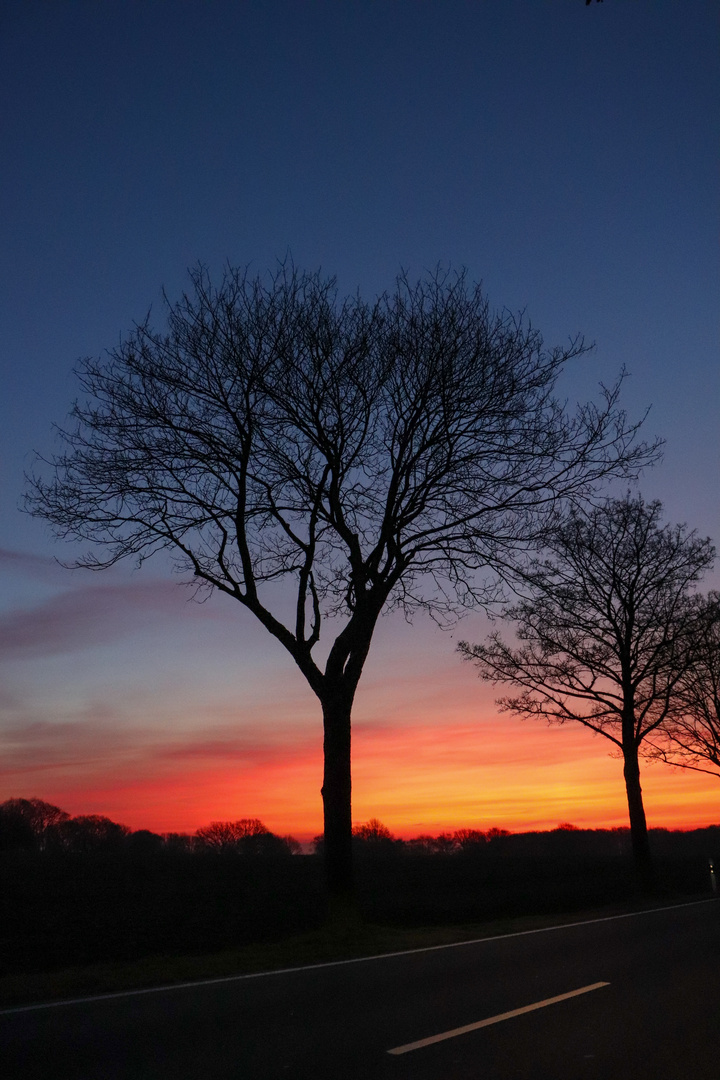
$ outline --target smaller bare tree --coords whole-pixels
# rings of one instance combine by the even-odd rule
[[[713,563],[715,551],[709,539],[702,539],[682,525],[661,527],[662,505],[629,496],[585,509],[573,509],[548,533],[544,557],[533,560],[518,588],[521,599],[504,617],[516,621],[519,647],[512,648],[495,633],[482,645],[459,644],[461,653],[476,664],[480,677],[494,683],[505,683],[521,688],[520,696],[499,698],[501,708],[525,718],[539,717],[558,724],[573,720],[611,741],[622,755],[634,859],[644,882],[652,878],[649,844],[640,780],[639,755],[642,742],[660,729],[673,714],[690,655],[687,636],[692,587]]]
[[[658,758],[670,764],[720,777],[720,592],[712,592],[706,597],[699,597],[691,612],[688,627],[688,643],[690,654],[677,694],[677,706],[673,715],[651,742],[649,756]]]

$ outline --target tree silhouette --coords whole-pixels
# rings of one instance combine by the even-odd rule
[[[256,855],[287,855],[299,850],[300,846],[292,837],[282,838],[272,833],[259,819],[245,818],[234,821],[215,821],[197,830],[194,835],[196,849],[207,849],[225,853]]]
[[[70,815],[58,807],[36,797],[28,798],[11,798],[0,804],[0,809],[8,813],[13,813],[25,819],[30,825],[35,835],[40,836],[48,827],[70,820]]]
[[[352,833],[354,840],[371,849],[386,849],[396,844],[396,839],[388,828],[376,818],[371,818],[369,821],[353,826]]]
[[[496,596],[496,579],[535,538],[560,501],[581,499],[608,475],[634,475],[658,450],[635,442],[637,428],[618,407],[619,383],[570,416],[552,394],[563,367],[587,350],[579,339],[562,348],[545,349],[540,335],[521,318],[491,312],[479,286],[470,287],[465,275],[433,275],[414,285],[401,276],[394,291],[369,304],[358,295],[339,300],[334,282],[284,266],[266,279],[229,268],[217,289],[202,268],[192,274],[192,291],[167,309],[167,332],[154,331],[147,319],[103,360],[85,360],[78,371],[84,398],[73,407],[74,427],[59,431],[66,451],[51,461],[52,478],[31,477],[27,509],[51,522],[58,537],[91,541],[93,548],[77,564],[100,570],[127,556],[142,561],[158,550],[169,550],[198,585],[219,591],[246,607],[288,651],[321,703],[324,728],[324,850],[330,892],[341,895],[351,890],[351,709],[377,620],[385,609],[426,610],[441,623]],[[331,637],[320,648],[321,629]]]
[[[480,849],[485,847],[488,841],[485,832],[476,829],[468,828],[462,828],[455,831],[453,835],[456,846],[460,851],[467,852],[476,852]]]
[[[690,654],[684,674],[678,686],[677,705],[668,723],[659,731],[650,751],[650,756],[660,758],[670,764],[715,775],[720,777],[720,592],[711,592],[707,597],[697,598],[697,603],[691,611],[688,643]]]
[[[269,831],[259,819],[240,819],[236,821],[215,821],[197,830],[195,836],[204,845],[218,849],[237,846],[238,842],[245,839],[269,835]]]
[[[54,827],[70,820],[70,815],[61,809],[38,798],[34,797],[29,799],[21,798],[11,798],[0,804],[0,850],[20,846],[42,848],[46,846],[47,838]]]
[[[643,878],[651,880],[651,862],[640,780],[639,757],[640,745],[673,715],[680,683],[687,668],[690,590],[715,559],[710,540],[702,539],[682,525],[660,527],[662,504],[629,496],[586,509],[573,508],[546,538],[546,557],[534,560],[524,578],[524,596],[505,616],[517,623],[518,648],[511,647],[496,632],[482,645],[459,644],[462,654],[475,663],[482,679],[520,687],[520,696],[499,698],[501,708],[525,718],[539,717],[556,722],[576,721],[611,741],[622,754],[634,858]]]
[[[130,833],[130,828],[113,821],[104,815],[80,815],[60,821],[49,826],[46,833],[46,840],[49,847],[78,853],[107,852],[117,851],[123,844]]]

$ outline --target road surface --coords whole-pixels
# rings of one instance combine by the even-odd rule
[[[172,1080],[472,1080],[718,1080],[720,1073],[720,903],[713,900],[622,917],[394,956],[0,1013],[0,1074],[4,1080]]]

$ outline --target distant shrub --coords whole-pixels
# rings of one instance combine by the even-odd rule
[[[45,841],[48,848],[53,850],[62,849],[76,853],[80,853],[119,848],[131,831],[128,827],[115,822],[103,815],[81,815],[50,825],[45,831]]]
[[[70,814],[53,805],[34,797],[29,799],[21,798],[11,798],[0,804],[0,850],[10,850],[21,847],[44,847],[46,832],[51,827],[70,820]]]
[[[258,818],[244,818],[232,822],[226,821],[216,821],[197,830],[194,835],[194,845],[197,850],[206,850],[228,854],[251,855],[285,855],[294,853],[290,841],[299,848],[298,842],[291,837],[286,839],[271,833]]]
[[[491,841],[501,839],[513,835],[507,830],[502,828],[492,827],[486,833],[487,840]]]
[[[436,853],[436,849],[435,838],[427,834],[421,834],[406,841],[405,846],[408,851],[415,854],[426,855],[431,855]]]
[[[396,840],[388,828],[376,818],[371,818],[368,822],[353,826],[352,831],[352,836],[367,843],[379,843]]]
[[[483,847],[487,844],[487,837],[485,833],[476,829],[465,828],[457,830],[453,833],[453,837],[456,847],[463,851],[469,851],[476,850]]]

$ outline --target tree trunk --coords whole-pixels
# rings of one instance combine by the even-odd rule
[[[324,770],[322,792],[324,815],[324,857],[328,894],[331,901],[350,902],[353,892],[351,778],[351,718],[352,694],[330,693],[322,700],[324,729]]]
[[[643,804],[637,748],[633,746],[624,750],[624,774],[628,804],[632,848],[635,865],[641,885],[650,888],[653,884],[653,870],[645,812]]]

